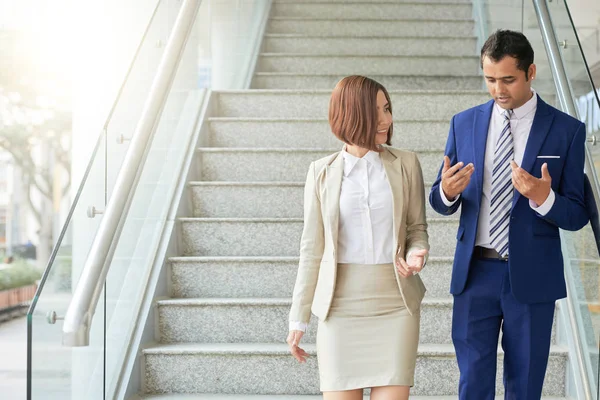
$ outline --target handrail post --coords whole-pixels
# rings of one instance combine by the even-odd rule
[[[63,346],[89,346],[90,326],[121,232],[123,221],[128,212],[146,157],[151,137],[167,98],[186,44],[202,0],[184,0],[159,66],[141,116],[136,128],[130,145],[116,180],[114,190],[93,242],[66,314],[63,329]]]
[[[542,37],[544,43],[555,84],[559,101],[563,111],[578,119],[579,114],[578,109],[575,104],[572,90],[565,69],[554,27],[551,19],[546,0],[532,0],[538,21]],[[569,318],[569,322],[574,333],[573,338],[576,349],[577,357],[576,363],[579,370],[584,393],[586,400],[592,400],[591,383],[587,371],[583,354],[584,350],[581,340],[580,332],[577,323],[575,307],[573,303],[573,299],[569,297],[566,302]],[[591,153],[585,144],[585,169],[590,178],[591,185],[596,204],[600,204],[600,199],[598,191],[598,181],[595,169],[592,163]]]

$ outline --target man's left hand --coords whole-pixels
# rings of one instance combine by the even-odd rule
[[[541,178],[536,178],[517,165],[515,161],[511,161],[512,175],[512,182],[515,189],[519,191],[522,195],[531,200],[538,206],[542,205],[545,202],[549,195],[551,190],[551,182],[552,180],[547,167],[547,163],[544,163],[541,168]]]

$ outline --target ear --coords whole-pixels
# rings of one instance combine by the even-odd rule
[[[528,71],[528,75],[531,80],[535,79],[536,71],[536,66],[535,64],[531,64]]]

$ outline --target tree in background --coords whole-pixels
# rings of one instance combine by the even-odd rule
[[[49,71],[38,57],[29,50],[36,48],[31,44],[34,39],[18,32],[0,32],[0,51],[3,55],[3,61],[0,65],[0,147],[10,153],[24,180],[27,203],[39,226],[39,234],[37,252],[38,265],[42,267],[47,263],[55,240],[53,236],[54,217],[60,205],[60,199],[68,195],[70,188],[71,142],[72,118],[69,108],[70,87],[61,83],[55,71]]]

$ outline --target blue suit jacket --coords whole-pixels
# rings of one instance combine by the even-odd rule
[[[555,204],[543,218],[530,207],[529,201],[515,189],[511,214],[509,236],[509,270],[513,295],[522,303],[550,302],[566,296],[559,228],[567,230],[579,230],[589,221],[584,202],[585,125],[579,121],[545,103],[538,95],[537,108],[521,167],[536,177],[541,177],[541,166],[546,161],[552,180],[552,188],[556,195]],[[470,182],[453,207],[447,207],[440,198],[442,167],[429,195],[430,204],[439,214],[450,215],[461,208],[460,223],[456,237],[457,241],[452,275],[451,294],[460,294],[466,285],[476,237],[481,202],[485,152],[489,125],[494,103],[493,99],[487,103],[459,113],[452,118],[445,154],[449,156],[452,165],[460,161],[474,164],[475,170]],[[561,158],[536,158],[539,156],[558,156]]]

